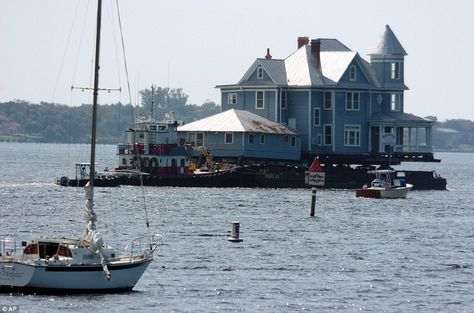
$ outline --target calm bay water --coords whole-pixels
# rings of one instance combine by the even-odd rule
[[[144,192],[153,231],[163,237],[155,259],[133,291],[127,294],[52,296],[0,294],[0,305],[18,305],[21,312],[155,312],[290,312],[308,311],[329,312],[472,312],[474,307],[474,196],[471,178],[474,174],[474,154],[439,153],[434,156],[443,160],[441,164],[403,164],[405,169],[434,169],[448,180],[449,191],[412,191],[407,199],[384,200],[355,198],[355,192],[343,190],[318,190],[316,218],[309,218],[310,191],[285,189],[227,189],[147,187]],[[74,163],[88,160],[88,145],[28,144],[0,143],[0,235],[12,234],[20,240],[42,235],[79,235],[83,227],[82,217],[83,189],[56,186],[53,179],[63,175],[72,176]],[[100,229],[106,239],[118,249],[124,248],[128,241],[146,233],[144,218],[143,192],[141,188],[125,186],[118,188],[98,188],[96,192],[96,207]],[[114,167],[116,160],[114,146],[98,146],[97,156],[99,168]],[[241,221],[241,243],[231,243],[226,240],[233,220]]]

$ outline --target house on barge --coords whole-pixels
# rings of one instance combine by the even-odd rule
[[[406,52],[388,25],[369,55],[369,62],[336,39],[315,39],[311,40],[307,37],[299,37],[297,41],[297,50],[285,59],[274,59],[268,48],[265,57],[256,59],[237,84],[217,85],[221,92],[222,110],[241,110],[248,111],[274,122],[282,124],[301,136],[301,156],[310,160],[316,155],[322,158],[330,158],[336,162],[358,164],[384,164],[390,152],[393,165],[402,161],[438,161],[433,158],[432,147],[432,129],[434,122],[405,112],[404,92],[408,89],[404,82],[404,60]],[[275,146],[275,152],[280,147]]]
[[[297,41],[297,50],[284,59],[274,59],[268,48],[265,57],[256,59],[236,84],[217,85],[221,92],[222,113],[178,128],[180,134],[195,145],[213,149],[213,156],[221,158],[233,158],[255,170],[255,179],[260,187],[275,187],[304,186],[304,169],[317,156],[324,165],[325,177],[324,187],[335,188],[359,188],[373,179],[372,175],[367,174],[367,169],[376,166],[387,166],[399,164],[404,161],[440,162],[434,158],[432,148],[432,128],[435,122],[405,112],[404,92],[408,89],[404,81],[406,52],[388,25],[369,54],[369,62],[336,39],[311,39],[300,36]],[[256,130],[231,128],[228,118],[232,114],[243,115],[239,112],[248,112],[262,119],[258,123],[279,125],[287,130],[279,134],[273,134],[272,142],[259,142]],[[414,185],[416,189],[446,189],[446,180],[432,171],[401,171],[396,173]],[[302,157],[296,161],[291,138],[288,146],[288,139],[293,137]],[[211,121],[222,128],[215,129],[206,124]]]

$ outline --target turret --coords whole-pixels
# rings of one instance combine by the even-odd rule
[[[382,85],[382,87],[405,90],[404,79],[404,58],[407,54],[390,27],[386,25],[384,33],[380,37],[369,54],[370,58],[370,63],[376,74],[379,81]]]

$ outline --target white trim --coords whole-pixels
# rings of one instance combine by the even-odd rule
[[[321,109],[322,108],[317,107],[313,108],[313,126],[321,126]],[[316,117],[315,111],[318,111],[318,124],[315,123],[315,115]]]
[[[236,105],[238,102],[238,94],[236,93],[228,93],[228,103],[226,104],[231,105]],[[234,97],[235,95],[235,102],[232,101]]]
[[[393,80],[400,80],[400,72],[401,66],[399,61],[397,62],[395,61],[390,63],[390,79]],[[395,64],[395,69],[394,67]],[[398,75],[393,75],[396,74]]]
[[[326,110],[332,110],[334,106],[333,100],[334,96],[332,91],[323,91],[323,109]],[[326,93],[329,93],[331,96],[331,107],[329,108],[326,107]]]
[[[279,123],[278,122],[278,90],[275,90],[275,122]]]
[[[283,103],[283,98],[284,100],[284,102],[285,106],[281,105],[280,106],[281,109],[287,109],[288,105],[287,100],[287,90],[285,90],[281,89],[281,103]],[[284,93],[284,97],[283,95]]]
[[[333,129],[334,128],[332,124],[323,124],[323,140],[322,145],[325,146],[332,146],[334,144]],[[331,127],[331,143],[329,144],[326,143],[326,128],[327,126]]]
[[[351,65],[349,68],[349,80],[352,81],[356,81],[357,79],[357,67],[355,65]],[[354,76],[353,78],[352,76],[352,70],[353,72]]]
[[[232,132],[225,132],[224,135],[224,144],[233,144],[234,142],[234,133]],[[232,137],[231,136],[232,140],[231,142],[227,142],[227,135],[230,134]]]
[[[401,93],[396,93],[390,93],[390,111],[393,112],[402,112],[401,103]],[[395,99],[395,103],[393,100]],[[392,98],[394,97],[395,95],[395,98]],[[395,108],[394,106],[395,104]]]
[[[360,109],[360,92],[345,92],[345,107],[346,111],[359,111]],[[349,109],[348,104],[348,95],[351,94],[351,106]],[[355,103],[354,99],[354,95],[356,95],[357,93],[357,108],[354,108],[354,103]]]
[[[308,151],[311,151],[312,130],[312,109],[311,111],[312,106],[311,102],[312,98],[312,94],[311,90],[309,90],[308,97]]]
[[[257,75],[256,73],[257,79],[259,79],[260,80],[264,78],[264,71],[262,66],[260,64],[257,68]]]
[[[344,146],[356,147],[360,147],[361,135],[361,129],[360,125],[352,124],[345,124],[344,127]],[[346,135],[346,131],[352,131],[350,130],[345,130],[348,128],[358,129],[354,131],[357,133],[355,133],[356,137],[353,139],[357,141],[357,143],[355,144],[351,144],[347,143],[348,136],[347,138]]]
[[[265,109],[265,90],[256,90],[255,93],[255,109],[257,110],[261,110]],[[262,107],[258,107],[257,105],[258,101],[258,97],[257,96],[260,91],[262,94]]]

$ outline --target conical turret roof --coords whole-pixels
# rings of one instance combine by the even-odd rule
[[[384,33],[380,37],[375,45],[369,54],[370,55],[400,55],[404,56],[408,54],[406,52],[391,29],[387,24]]]

